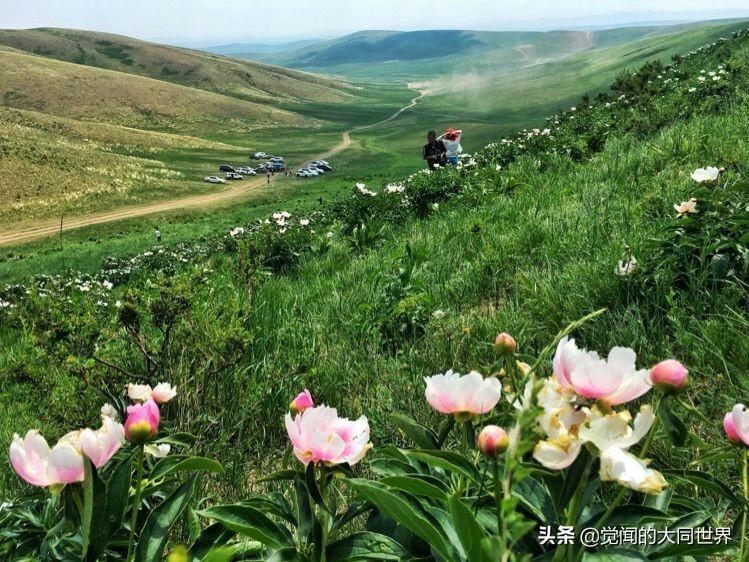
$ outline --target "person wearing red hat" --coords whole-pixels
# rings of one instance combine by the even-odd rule
[[[463,150],[459,140],[461,140],[463,131],[449,128],[437,139],[445,145],[447,163],[451,165],[457,165],[458,161],[459,155]]]

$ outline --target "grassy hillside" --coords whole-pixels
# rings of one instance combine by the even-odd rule
[[[521,343],[519,359],[531,359],[568,323],[603,307],[607,312],[575,332],[581,345],[601,351],[621,344],[634,348],[643,366],[669,356],[679,357],[690,367],[691,387],[685,398],[707,418],[685,416],[688,427],[701,436],[676,455],[659,437],[649,455],[658,469],[685,467],[695,455],[719,447],[721,414],[749,390],[747,320],[746,210],[749,149],[749,34],[707,48],[669,68],[657,64],[620,76],[613,95],[539,121],[548,134],[523,132],[500,139],[476,155],[476,163],[404,180],[404,194],[370,183],[375,196],[355,192],[341,201],[293,214],[288,228],[258,221],[243,223],[244,233],[219,232],[196,243],[151,249],[131,259],[110,259],[99,276],[66,276],[7,288],[0,296],[13,304],[0,319],[9,328],[0,332],[0,368],[9,374],[1,399],[17,414],[0,425],[0,436],[7,441],[18,427],[42,425],[51,436],[66,424],[92,422],[81,402],[98,403],[97,388],[114,388],[125,380],[101,360],[138,373],[145,369],[138,345],[158,350],[158,377],[179,385],[182,394],[168,411],[171,423],[201,435],[201,452],[221,457],[228,472],[213,482],[226,495],[241,495],[264,464],[273,464],[283,453],[281,414],[299,388],[310,387],[320,402],[337,404],[348,417],[365,413],[372,422],[374,443],[403,442],[386,416],[394,411],[406,412],[424,423],[437,420],[423,405],[423,377],[451,368],[496,373],[498,363],[489,343],[499,331],[510,331]],[[708,165],[725,168],[718,182],[699,185],[689,177],[694,169]],[[710,472],[733,484],[737,477],[730,466],[711,460]],[[697,197],[699,213],[678,218],[673,205]],[[631,274],[617,275],[618,261],[635,255],[639,265]],[[117,285],[112,292],[101,284],[104,279]],[[40,412],[36,405],[42,397],[48,408]]]
[[[634,69],[649,60],[667,61],[672,57],[728,36],[746,24],[733,23],[698,26],[683,30],[683,26],[677,26],[678,33],[653,32],[653,36],[613,46],[591,49],[557,61],[551,61],[542,65],[531,65],[508,72],[472,71],[469,66],[463,74],[458,73],[445,79],[438,78],[427,81],[432,94],[421,109],[438,112],[448,108],[471,108],[476,121],[498,121],[523,126],[532,115],[547,114],[567,105],[584,94],[594,95],[599,92],[605,91],[615,76],[624,69]]]
[[[240,127],[246,132],[251,128],[272,125],[299,125],[306,121],[299,116],[269,106],[156,80],[29,55],[5,52],[0,54],[2,80],[0,84],[0,99],[5,107],[29,110],[79,120],[126,125],[134,128],[178,131],[218,129],[224,131]]]
[[[201,181],[203,177],[216,173],[219,163],[248,163],[250,153],[259,150],[282,153],[296,165],[339,143],[344,129],[386,118],[410,98],[410,91],[403,85],[376,86],[369,84],[355,86],[304,73],[176,49],[120,38],[138,62],[131,64],[117,58],[109,65],[100,51],[85,58],[88,64],[80,64],[70,53],[96,47],[111,54],[110,41],[99,34],[44,30],[0,33],[5,41],[19,45],[0,47],[0,178],[0,231],[48,217],[104,211],[114,207],[215,190]],[[176,71],[160,72],[167,58],[193,78],[181,81],[198,86],[181,85]],[[258,95],[228,91],[239,86],[239,79],[256,84]],[[359,104],[367,104],[368,111],[357,110]]]
[[[97,32],[46,28],[27,30],[0,30],[0,45],[5,45],[33,54],[72,63],[128,73],[218,93],[241,99],[266,103],[282,100],[299,100],[320,102],[341,101],[350,93],[345,83],[323,77],[262,64],[238,60],[198,51],[150,43],[127,37]]]
[[[493,75],[551,61],[562,60],[578,53],[651,39],[657,44],[659,38],[705,28],[717,29],[723,26],[727,34],[737,22],[705,22],[689,24],[616,28],[594,31],[496,32],[445,30],[404,32],[382,31],[365,31],[289,52],[248,54],[240,55],[295,68],[302,68],[354,77],[387,77],[410,80],[487,73]]]

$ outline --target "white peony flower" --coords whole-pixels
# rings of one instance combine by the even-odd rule
[[[711,181],[715,181],[718,177],[720,172],[718,168],[714,167],[708,167],[706,168],[701,168],[694,171],[691,175],[692,179],[697,182],[700,183]]]
[[[129,398],[134,401],[141,402],[145,402],[151,398],[152,390],[150,386],[151,385],[129,384],[127,386],[127,393]]]
[[[625,277],[634,274],[637,268],[637,261],[634,256],[630,256],[629,260],[623,260],[619,261],[618,266],[616,272],[619,276]]]
[[[694,197],[688,201],[683,202],[678,205],[674,205],[674,209],[676,210],[679,217],[689,214],[697,213],[697,201]]]

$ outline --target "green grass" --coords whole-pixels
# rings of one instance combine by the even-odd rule
[[[246,476],[278,461],[284,444],[281,415],[289,399],[301,388],[310,388],[318,401],[338,406],[347,416],[368,415],[375,444],[398,438],[386,420],[387,413],[400,410],[422,421],[433,421],[423,399],[423,376],[453,368],[461,372],[476,368],[488,373],[495,367],[490,342],[499,331],[508,331],[518,339],[520,358],[537,353],[566,324],[602,307],[607,312],[575,333],[581,345],[604,352],[616,344],[634,347],[643,366],[673,355],[688,364],[691,374],[690,400],[710,419],[716,419],[735,401],[749,365],[748,321],[741,311],[747,300],[746,289],[737,283],[707,296],[679,295],[671,286],[656,286],[644,294],[637,280],[619,278],[613,271],[628,245],[644,269],[650,267],[649,241],[673,215],[673,203],[689,199],[695,188],[688,174],[705,163],[719,165],[746,162],[749,157],[749,109],[746,100],[725,108],[721,114],[676,123],[646,140],[631,134],[610,140],[603,152],[581,165],[561,156],[544,163],[522,158],[499,177],[466,197],[444,204],[429,220],[386,225],[379,245],[357,257],[340,237],[326,254],[307,257],[292,274],[271,277],[248,298],[244,279],[237,275],[233,258],[218,255],[208,264],[212,272],[192,303],[195,324],[221,326],[228,320],[227,311],[250,311],[242,327],[255,336],[243,363],[223,373],[220,386],[202,372],[177,381],[200,404],[200,414],[181,407],[182,423],[206,436],[202,452],[220,457],[229,470],[220,484],[224,493],[241,496],[249,484]],[[424,336],[393,351],[384,345],[376,311],[383,300],[381,277],[403,268],[406,244],[415,256],[415,277],[445,317],[428,320]],[[656,447],[652,454],[657,467],[678,465],[683,459],[670,458],[667,448]],[[710,430],[694,418],[689,424],[710,442],[721,440],[718,423]],[[9,334],[3,342],[18,355],[29,345]],[[31,421],[36,414],[27,408],[13,424]],[[22,385],[10,388],[9,401],[23,397]],[[52,431],[59,422],[43,413],[40,420]],[[748,172],[741,167],[729,173],[728,182]],[[123,352],[111,341],[112,353]],[[65,389],[54,400],[62,402]]]

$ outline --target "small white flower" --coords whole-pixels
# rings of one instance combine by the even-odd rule
[[[131,384],[127,384],[127,393],[129,398],[134,401],[140,402],[144,402],[150,399],[152,394],[152,389],[149,385]]]
[[[117,417],[117,413],[113,406],[107,403],[102,406],[100,410],[101,416],[106,417],[113,418],[115,421]]]
[[[167,456],[171,450],[171,446],[168,444],[148,444],[144,449],[145,453],[155,458],[163,458]]]
[[[628,260],[620,260],[616,271],[617,275],[624,277],[634,274],[637,269],[637,261],[634,256],[630,256]]]
[[[443,318],[448,314],[447,311],[445,311],[441,309],[437,309],[432,313],[432,317],[438,320]]]
[[[302,226],[307,226],[310,224],[310,220],[305,218],[306,219],[300,219],[299,224]]]
[[[720,172],[718,168],[714,167],[707,167],[695,170],[691,175],[693,180],[699,183],[714,181],[718,178]]]
[[[684,216],[682,215],[697,213],[697,201],[695,198],[691,198],[689,201],[683,202],[679,205],[674,205],[674,209],[676,210],[679,217]]]

